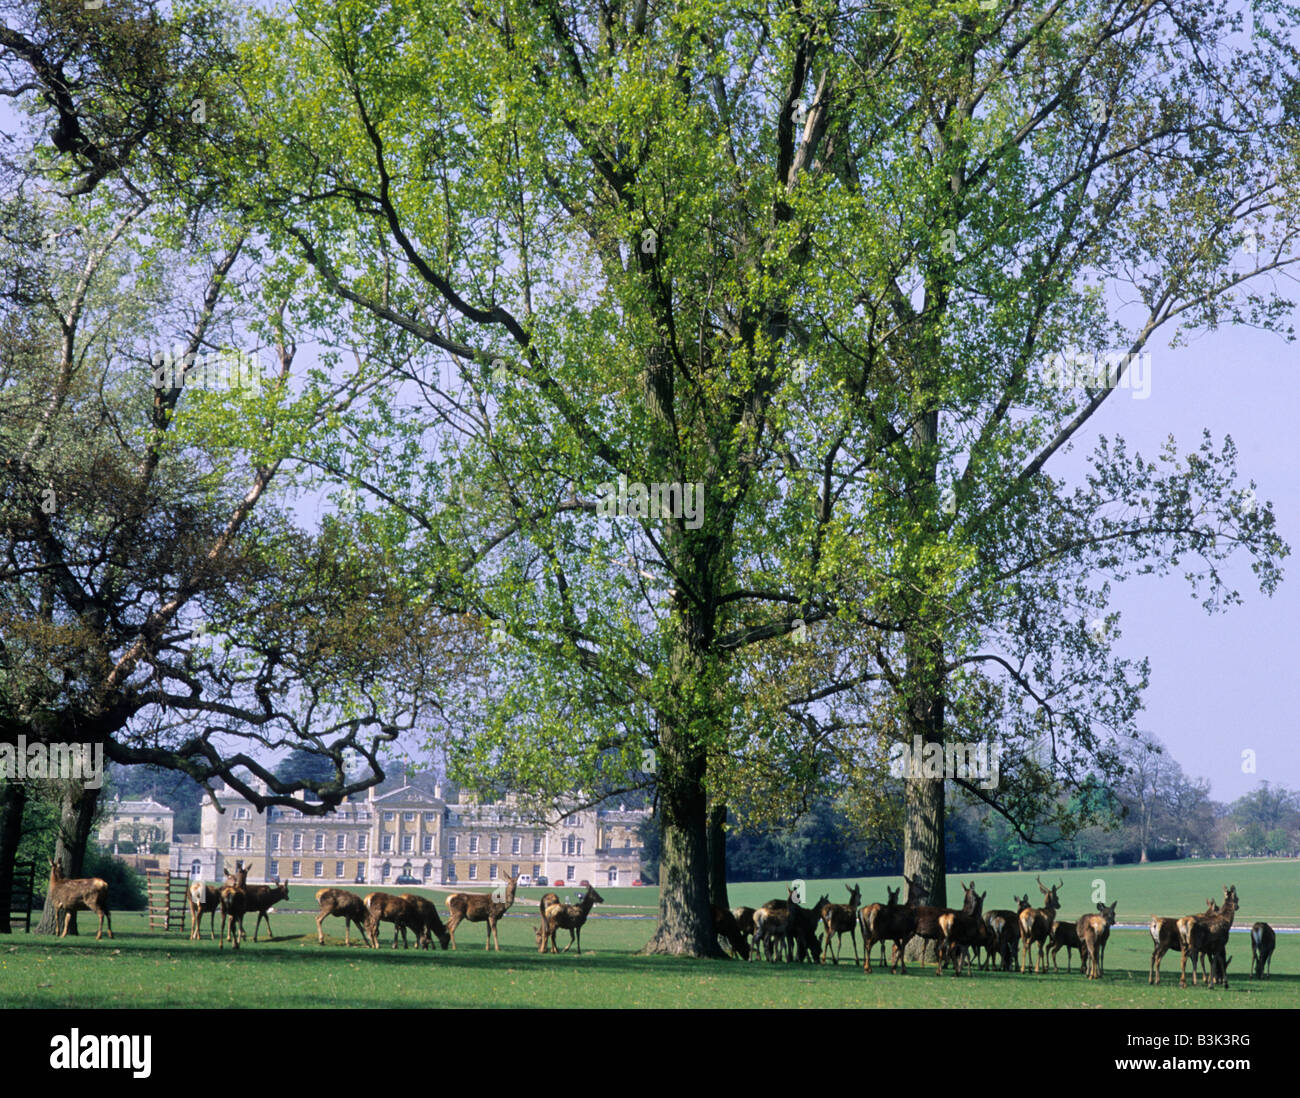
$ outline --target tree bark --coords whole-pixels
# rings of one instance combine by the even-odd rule
[[[711,903],[725,910],[730,910],[727,890],[726,867],[726,846],[725,825],[728,807],[724,804],[715,804],[709,809],[708,836],[710,880],[710,891]]]
[[[70,879],[84,876],[84,858],[98,804],[99,790],[76,786],[65,787],[61,800],[61,816],[54,857],[63,868],[64,875]],[[51,898],[47,893],[42,916],[36,932],[42,934],[56,934],[55,913]],[[75,911],[68,923],[68,934],[78,934]]]
[[[5,783],[0,792],[0,933],[12,934],[11,917],[13,875],[18,846],[22,835],[22,822],[26,801],[26,790],[22,783],[11,781]]]

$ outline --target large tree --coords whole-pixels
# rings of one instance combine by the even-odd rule
[[[487,10],[441,0],[372,5],[353,0],[268,15],[236,95],[250,120],[225,190],[274,245],[311,266],[322,325],[410,362],[405,385],[376,393],[370,416],[308,458],[372,501],[356,532],[422,578],[432,605],[473,615],[495,638],[476,675],[447,686],[468,726],[452,752],[458,773],[559,795],[652,779],[662,826],[660,922],[650,950],[711,954],[709,825],[719,834],[727,798],[788,764],[803,787],[832,759],[858,783],[877,782],[888,757],[881,741],[995,740],[1003,751],[998,786],[957,778],[1026,833],[1046,808],[1056,829],[1084,823],[1096,798],[1058,795],[1120,768],[1116,740],[1133,734],[1146,669],[1114,655],[1109,581],[1183,565],[1212,610],[1237,600],[1220,569],[1231,552],[1245,550],[1267,592],[1284,553],[1269,506],[1238,482],[1230,440],[1144,457],[1101,437],[1085,482],[1072,488],[1047,472],[1114,398],[1134,391],[1154,336],[1233,322],[1281,329],[1289,305],[1266,279],[1296,260],[1295,56],[1282,13],[1244,42],[1218,2],[1185,8],[1162,0],[1056,0],[1050,4],[907,1],[849,9],[828,0],[724,11],[705,4],[511,2]],[[944,777],[905,774],[905,867],[944,902]],[[666,514],[650,502],[664,485],[678,492]]]

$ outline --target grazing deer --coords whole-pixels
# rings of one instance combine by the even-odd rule
[[[748,960],[750,955],[750,947],[739,927],[737,920],[734,913],[716,905],[712,905],[713,924],[715,935],[724,938],[732,950],[732,956],[738,956],[743,960]]]
[[[66,937],[73,913],[80,910],[89,910],[100,916],[96,940],[102,940],[106,919],[110,940],[114,937],[111,927],[111,916],[107,903],[108,883],[102,878],[65,878],[57,859],[49,859],[51,868],[47,895],[54,905],[56,929],[62,914],[62,929],[59,937]]]
[[[788,889],[787,909],[789,914],[786,924],[787,948],[787,957],[795,953],[791,946],[797,945],[797,959],[799,963],[811,956],[813,963],[821,963],[822,946],[817,936],[817,927],[823,918],[823,913],[829,905],[829,897],[825,893],[812,908],[803,908],[794,900],[794,889]]]
[[[267,922],[269,936],[273,939],[273,933],[269,919],[269,910],[275,903],[289,898],[289,887],[287,882],[281,882],[277,877],[271,885],[256,885],[246,886],[246,912],[256,911],[258,916],[255,926],[254,943],[258,941],[258,934],[262,920]]]
[[[966,896],[962,912],[944,911],[937,919],[943,935],[936,974],[940,976],[945,959],[953,960],[955,977],[960,975],[962,958],[966,960],[968,973],[973,976],[970,960],[970,951],[991,941],[991,933],[982,916],[982,906],[987,893],[976,894],[973,880],[970,885],[961,884]]]
[[[557,902],[546,905],[542,913],[543,920],[539,945],[539,952],[545,952],[546,940],[549,939],[552,954],[558,952],[555,937],[558,929],[570,930],[571,940],[564,952],[568,952],[576,938],[578,955],[581,955],[580,932],[587,919],[594,904],[605,902],[594,887],[588,887],[580,905],[568,905]]]
[[[1081,955],[1081,965],[1086,978],[1091,979],[1102,979],[1104,952],[1109,933],[1109,928],[1115,923],[1117,900],[1108,906],[1098,902],[1096,906],[1099,914],[1089,914],[1081,917],[1076,921],[1075,929]]]
[[[227,882],[221,889],[222,931],[218,949],[223,949],[227,934],[227,922],[234,949],[238,949],[240,938],[243,933],[242,922],[247,902],[246,880],[249,870],[242,861],[236,861],[236,869],[233,875],[227,875]]]
[[[1164,955],[1171,949],[1180,947],[1180,938],[1177,917],[1162,917],[1153,915],[1149,927],[1153,942],[1153,949],[1149,972],[1149,985],[1158,985],[1160,981],[1160,962]],[[1212,915],[1218,911],[1218,904],[1212,899],[1206,899],[1207,909],[1204,915]]]
[[[1231,885],[1224,888],[1224,902],[1219,911],[1210,915],[1186,916],[1177,920],[1182,951],[1180,963],[1180,987],[1186,988],[1186,964],[1190,955],[1193,968],[1193,983],[1195,987],[1197,962],[1199,956],[1203,964],[1208,959],[1212,964],[1216,955],[1222,965],[1229,932],[1239,903],[1236,887]],[[1223,983],[1227,987],[1226,974]]]
[[[1036,878],[1038,886],[1044,897],[1044,906],[1040,908],[1029,907],[1020,912],[1020,934],[1022,946],[1021,970],[1024,974],[1034,944],[1038,945],[1038,961],[1034,969],[1035,974],[1045,969],[1044,949],[1056,914],[1060,909],[1059,888],[1063,886],[1063,879],[1050,889],[1043,885],[1040,878]]]
[[[399,931],[405,948],[410,948],[406,933],[408,928],[415,931],[418,939],[421,923],[416,907],[403,897],[381,892],[373,892],[365,896],[363,901],[367,910],[366,936],[372,948],[378,949],[378,929],[380,922],[392,922],[394,926],[393,948],[396,949]]]
[[[487,938],[484,950],[494,947],[499,951],[499,941],[497,937],[497,922],[514,903],[518,874],[514,877],[507,877],[507,888],[504,902],[494,900],[491,895],[478,893],[455,893],[447,896],[447,905],[450,915],[446,928],[449,935],[452,949],[456,949],[454,935],[456,927],[464,920],[472,922],[487,922]]]
[[[1257,922],[1252,925],[1250,934],[1252,954],[1252,978],[1267,979],[1271,974],[1271,959],[1275,946],[1275,931],[1265,922]],[[1265,973],[1266,965],[1269,971]]]
[[[409,925],[417,931],[417,946],[421,949],[430,949],[432,937],[437,936],[441,949],[445,951],[448,947],[451,935],[443,924],[436,907],[429,899],[412,894],[402,894],[401,899],[407,903],[413,914]]]
[[[844,932],[850,933],[854,951],[855,965],[858,960],[856,944],[859,905],[861,900],[861,893],[859,885],[850,886],[844,884],[849,893],[849,903],[845,905],[828,903],[823,912],[825,938],[823,964],[826,956],[830,956],[834,964],[838,965],[838,954],[842,946],[841,939]],[[833,954],[831,947],[831,934],[836,935],[836,949]]]
[[[320,910],[317,920],[319,944],[325,944],[322,926],[324,918],[332,916],[343,918],[345,923],[345,945],[350,947],[350,930],[353,923],[357,926],[363,942],[367,941],[365,923],[368,916],[368,910],[362,898],[349,891],[336,888],[324,888],[317,891],[316,897]]]
[[[737,929],[742,938],[748,943],[755,933],[755,908],[742,906],[731,909],[731,913],[736,923]]]
[[[1210,969],[1211,985],[1215,982],[1222,982],[1223,986],[1227,988],[1227,969],[1233,957],[1225,957],[1221,954],[1216,954],[1211,961]]]
[[[1073,921],[1056,919],[1051,923],[1047,943],[1047,952],[1053,967],[1053,972],[1059,972],[1057,957],[1061,948],[1067,948],[1067,973],[1071,972],[1071,952],[1076,949],[1080,952],[1082,964],[1084,949],[1077,931],[1079,920]]]

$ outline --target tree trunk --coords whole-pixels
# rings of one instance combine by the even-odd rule
[[[708,832],[710,887],[711,903],[725,910],[730,910],[727,890],[725,845],[726,839],[724,827],[727,815],[727,806],[723,804],[714,804],[709,810]]]
[[[99,790],[72,785],[65,788],[61,800],[61,816],[54,857],[62,867],[64,876],[74,878],[83,876],[85,854],[97,808]],[[56,934],[55,914],[51,898],[47,893],[41,920],[35,932],[43,934]],[[78,934],[75,911],[68,924],[68,934]]]
[[[8,934],[12,932],[10,917],[12,902],[13,871],[19,842],[22,834],[22,822],[26,801],[26,790],[22,783],[9,781],[0,790],[0,933]]]

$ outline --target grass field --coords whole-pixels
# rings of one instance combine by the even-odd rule
[[[314,887],[302,886],[274,915],[275,940],[219,951],[215,942],[147,931],[143,914],[121,912],[114,917],[116,940],[93,941],[94,920],[80,914],[81,937],[61,940],[20,934],[0,939],[0,1006],[9,1007],[302,1007],[483,1006],[536,1007],[1017,1007],[1300,1008],[1300,935],[1280,934],[1268,983],[1249,980],[1250,944],[1244,932],[1232,934],[1229,989],[1178,988],[1176,953],[1165,956],[1160,987],[1146,984],[1151,944],[1147,930],[1114,930],[1106,950],[1106,979],[1086,982],[1077,972],[1044,975],[980,972],[970,979],[935,978],[933,966],[910,966],[906,976],[866,975],[850,960],[839,967],[684,960],[636,955],[653,930],[654,888],[600,889],[607,902],[597,908],[582,934],[584,954],[542,955],[535,948],[536,901],[546,889],[521,890],[515,909],[500,927],[501,953],[485,952],[483,924],[462,924],[456,951],[391,950],[391,928],[380,951],[342,946],[342,921],[327,920],[327,946],[316,944],[314,913]],[[1243,929],[1261,917],[1276,928],[1300,926],[1300,861],[1234,861],[1058,872],[1066,915],[1092,910],[1093,881],[1104,881],[1107,901],[1117,900],[1119,921],[1145,924],[1152,913],[1175,915],[1203,909],[1202,900],[1235,883],[1243,902],[1235,926]],[[1033,873],[981,875],[976,886],[988,890],[987,907],[1011,907],[1014,891],[1038,899]],[[731,903],[756,905],[785,892],[781,884],[730,885]],[[837,903],[845,898],[844,882],[809,881],[809,903],[826,890]],[[861,879],[865,903],[884,898],[884,880]],[[961,895],[955,878],[950,885],[950,899]]]

